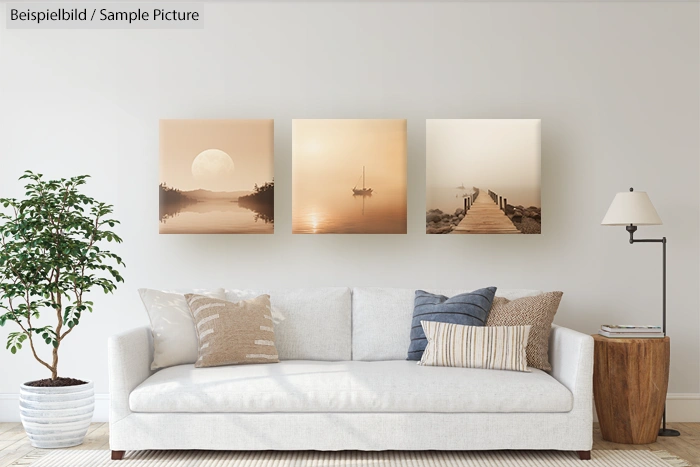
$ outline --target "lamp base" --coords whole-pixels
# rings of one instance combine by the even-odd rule
[[[665,429],[660,429],[658,433],[658,436],[667,437],[673,437],[680,436],[680,432],[676,430],[667,428]]]

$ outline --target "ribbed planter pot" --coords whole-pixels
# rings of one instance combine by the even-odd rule
[[[94,413],[94,385],[91,381],[83,385],[56,387],[35,387],[24,385],[20,385],[20,418],[32,445],[38,448],[63,448],[81,444],[86,434]]]

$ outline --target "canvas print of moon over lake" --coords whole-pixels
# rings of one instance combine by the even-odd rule
[[[295,119],[292,124],[292,229],[295,234],[339,233],[344,234],[405,234],[407,230],[407,163],[406,120],[385,120],[351,119],[343,120],[325,119],[321,120]]]
[[[160,132],[159,230],[161,234],[242,234],[247,233],[274,234],[274,120],[160,120]]]
[[[431,119],[426,121],[426,234],[540,234],[542,221],[541,198],[541,121],[536,119]]]

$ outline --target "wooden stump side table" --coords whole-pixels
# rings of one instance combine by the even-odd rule
[[[645,444],[652,443],[656,440],[664,409],[668,384],[670,356],[670,340],[668,336],[663,338],[629,339],[615,339],[593,334],[594,342],[594,366],[593,387],[596,410],[603,440],[626,444]]]

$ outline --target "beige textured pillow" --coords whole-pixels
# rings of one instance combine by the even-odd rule
[[[529,297],[525,297],[510,301],[510,300],[500,297],[495,298],[487,320],[487,326],[515,326],[528,325],[532,326],[527,347],[527,361],[529,366],[547,371],[552,370],[548,359],[549,339],[552,323],[564,292],[556,291]]]
[[[496,326],[492,327],[459,325],[459,324],[425,321],[420,321],[427,339],[427,345],[419,364],[425,366],[438,366],[518,371],[528,372],[526,350],[530,326]]]
[[[280,362],[275,344],[275,340],[269,295],[264,295],[248,300],[235,303],[219,299],[193,294],[186,294],[186,299],[194,320],[198,343],[198,358],[194,366],[198,368],[225,365]]]

